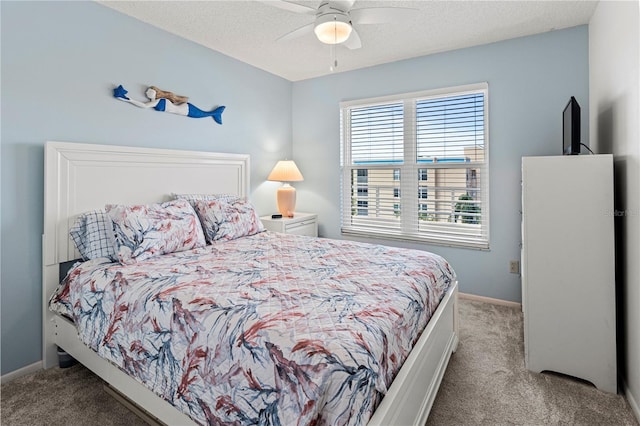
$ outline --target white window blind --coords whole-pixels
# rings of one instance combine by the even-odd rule
[[[432,243],[485,249],[489,247],[489,236],[487,102],[488,89],[486,83],[476,85],[351,102],[341,103],[342,233],[419,241]]]

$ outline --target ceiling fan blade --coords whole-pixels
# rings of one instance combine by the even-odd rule
[[[266,4],[274,7],[292,12],[301,14],[316,15],[317,9],[295,3],[290,2],[285,0],[258,0]]]
[[[354,27],[348,39],[343,43],[341,44],[343,45],[349,49],[353,50],[358,49],[362,47],[362,43],[360,37]]]
[[[389,7],[377,7],[375,8],[364,8],[351,10],[349,13],[353,24],[375,24],[401,21],[409,18],[418,10],[413,8]]]
[[[310,23],[294,30],[276,39],[276,41],[282,41],[294,39],[305,35],[313,32],[313,29],[316,23]]]

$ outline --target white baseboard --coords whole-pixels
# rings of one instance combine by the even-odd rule
[[[521,304],[517,302],[509,301],[487,297],[470,294],[464,293],[459,292],[458,294],[459,298],[478,301],[494,304],[512,307],[516,308],[521,309]]]
[[[638,400],[631,392],[624,379],[620,379],[622,389],[629,404],[638,422],[640,422],[640,404]]]
[[[34,363],[13,371],[4,375],[0,376],[0,383],[4,384],[23,376],[37,372],[43,368],[42,361],[39,361]]]

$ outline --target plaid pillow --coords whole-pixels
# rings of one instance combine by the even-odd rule
[[[117,259],[111,235],[112,231],[112,222],[103,210],[96,210],[83,213],[77,218],[68,233],[82,256],[83,260],[87,260],[101,258],[107,258],[113,261],[117,261]]]

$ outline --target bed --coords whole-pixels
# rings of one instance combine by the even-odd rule
[[[62,348],[127,398],[164,424],[271,423],[280,422],[350,424],[424,424],[450,357],[457,344],[457,282],[446,261],[430,253],[351,242],[263,232],[125,264],[90,261],[75,267],[66,281],[78,297],[54,312],[48,306],[53,294],[60,295],[60,265],[80,257],[68,233],[78,214],[112,203],[127,205],[164,202],[173,194],[227,194],[246,198],[249,186],[249,157],[245,155],[49,142],[45,146],[45,205],[43,245],[43,358],[46,369],[57,364],[56,345]],[[102,331],[90,327],[101,321],[94,311],[79,306],[99,293],[106,308],[103,313],[135,311],[132,306],[141,304],[133,325],[109,325]],[[120,300],[125,296],[115,282],[125,282],[128,289],[157,292],[146,296],[147,303]],[[192,330],[180,343],[164,344],[162,331],[173,326]],[[145,316],[154,311],[169,311],[167,318]],[[143,276],[154,280],[152,285],[137,280]],[[109,340],[116,343],[101,348],[97,343]],[[428,281],[439,283],[432,287],[415,284]],[[141,364],[141,358],[152,359],[150,366]],[[327,383],[317,380],[315,376],[330,377]],[[185,293],[179,293],[177,283],[184,284]],[[356,273],[355,268],[367,262],[367,267]],[[404,289],[392,281],[410,283]],[[215,281],[214,293],[203,293],[209,289]],[[406,334],[403,340],[393,340],[399,334]],[[199,275],[197,284],[188,277]],[[198,305],[194,312],[185,305]]]

